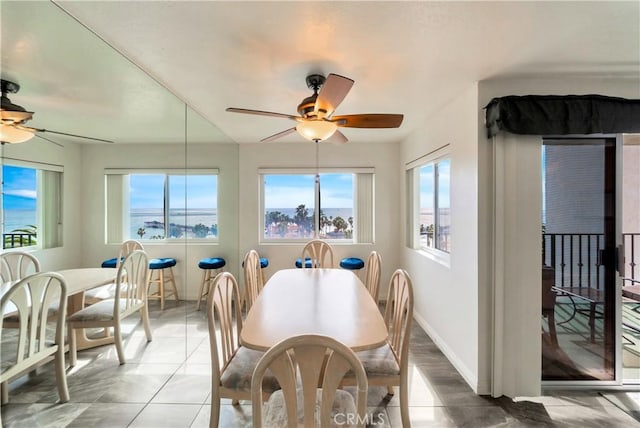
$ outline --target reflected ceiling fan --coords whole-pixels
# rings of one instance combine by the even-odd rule
[[[227,108],[226,111],[232,112],[286,118],[298,122],[297,126],[262,139],[261,142],[270,142],[295,132],[307,139],[316,142],[327,140],[334,143],[344,143],[349,140],[337,128],[341,127],[352,128],[398,128],[403,120],[403,114],[358,114],[333,116],[334,112],[350,90],[354,83],[352,79],[335,74],[329,74],[326,78],[318,74],[313,74],[306,77],[307,86],[314,91],[313,95],[306,98],[299,104],[297,109],[299,116],[272,112],[239,108]]]
[[[26,126],[25,123],[33,118],[34,112],[27,111],[24,107],[12,103],[10,99],[7,97],[7,93],[17,93],[21,87],[16,83],[2,79],[1,84],[0,134],[0,143],[4,145],[6,143],[21,143],[27,141],[36,136],[59,146],[63,147],[62,145],[39,134],[44,133],[54,134],[107,143],[113,143],[113,141],[97,138],[33,127]]]

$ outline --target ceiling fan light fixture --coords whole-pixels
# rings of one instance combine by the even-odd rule
[[[337,129],[337,124],[333,122],[324,120],[307,120],[299,123],[296,127],[296,129],[300,135],[309,140],[314,141],[320,141],[325,140],[332,136]]]
[[[32,131],[26,129],[22,129],[15,126],[9,125],[0,124],[0,142],[13,144],[25,142],[33,138],[34,134]]]

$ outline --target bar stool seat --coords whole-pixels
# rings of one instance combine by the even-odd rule
[[[269,263],[268,259],[266,258],[260,258],[260,265],[261,269],[268,267]],[[244,268],[244,260],[242,263],[242,267]]]
[[[365,264],[363,260],[359,258],[350,257],[348,258],[343,258],[340,262],[340,267],[344,269],[353,270],[359,270],[363,268],[364,268]]]
[[[206,258],[199,260],[198,267],[203,270],[203,275],[200,287],[199,294],[196,307],[199,311],[201,302],[208,294],[211,284],[218,273],[222,271],[226,263],[225,259],[220,257],[214,257],[210,258]]]
[[[360,270],[366,265],[362,259],[353,257],[349,257],[347,258],[343,258],[340,262],[340,266],[341,268],[353,271],[359,278],[360,275]]]
[[[102,262],[101,267],[104,268],[116,268],[117,264],[117,258],[110,258],[112,259],[108,259]]]
[[[311,258],[307,257],[305,257],[305,266],[306,268],[310,268],[312,267],[312,263]],[[296,269],[297,268],[302,268],[302,260],[301,258],[297,258],[295,262]]]
[[[172,268],[177,264],[176,258],[154,258],[149,261],[149,268],[150,272],[149,279],[149,288],[148,299],[160,299],[161,310],[164,310],[164,305],[165,299],[173,295],[177,303],[179,300],[178,293]],[[157,285],[157,290],[152,293],[151,289],[153,285]],[[165,285],[171,285],[171,289],[165,292]]]

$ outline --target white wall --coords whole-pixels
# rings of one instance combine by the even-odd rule
[[[320,142],[319,163],[321,167],[373,167],[375,171],[375,242],[371,244],[332,244],[335,264],[345,257],[358,257],[365,260],[372,250],[378,251],[382,257],[381,289],[380,293],[381,299],[386,298],[387,284],[394,270],[400,266],[399,248],[401,240],[400,234],[402,218],[400,214],[399,179],[397,172],[400,149],[399,144],[387,143],[358,144],[350,143],[339,146]],[[259,244],[260,233],[259,224],[259,201],[260,183],[257,171],[261,168],[294,167],[311,169],[315,167],[315,147],[313,142],[301,142],[299,143],[277,143],[239,144],[239,171],[240,188],[239,207],[240,223],[238,260],[250,249],[256,249],[260,255],[269,259],[269,266],[265,272],[267,278],[278,269],[293,268],[295,259],[301,256],[302,244]]]
[[[488,374],[478,371],[479,350],[487,346],[479,328],[478,243],[478,200],[477,159],[478,155],[477,120],[477,88],[474,83],[458,89],[456,97],[439,109],[438,113],[427,119],[420,129],[403,142],[398,175],[403,180],[401,184],[403,199],[403,219],[406,194],[404,179],[405,164],[429,153],[446,144],[450,144],[451,164],[451,244],[450,265],[446,266],[421,252],[408,248],[405,242],[402,243],[402,263],[413,279],[415,302],[415,318],[449,359],[474,390],[479,393],[487,393]]]

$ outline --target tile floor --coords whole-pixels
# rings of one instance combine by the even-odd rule
[[[57,396],[51,364],[44,366],[34,375],[21,378],[11,384],[9,404],[2,407],[3,427],[154,427],[207,427],[209,423],[210,368],[208,335],[204,311],[196,312],[194,301],[177,305],[170,301],[163,313],[154,302],[150,304],[154,340],[146,344],[142,328],[128,325],[126,345],[127,363],[119,366],[113,345],[80,352],[77,366],[67,372],[71,400],[64,404],[56,404]],[[414,324],[411,341],[410,360],[410,410],[413,427],[621,427],[640,426],[639,422],[597,392],[566,392],[554,391],[543,397],[532,397],[515,401],[505,398],[495,399],[475,395],[458,373],[420,327]],[[368,407],[379,427],[401,427],[397,395],[389,399],[384,388],[372,388],[369,393]],[[251,427],[251,407],[249,402],[242,402],[240,406],[232,406],[229,400],[224,400],[221,411],[220,427]]]

